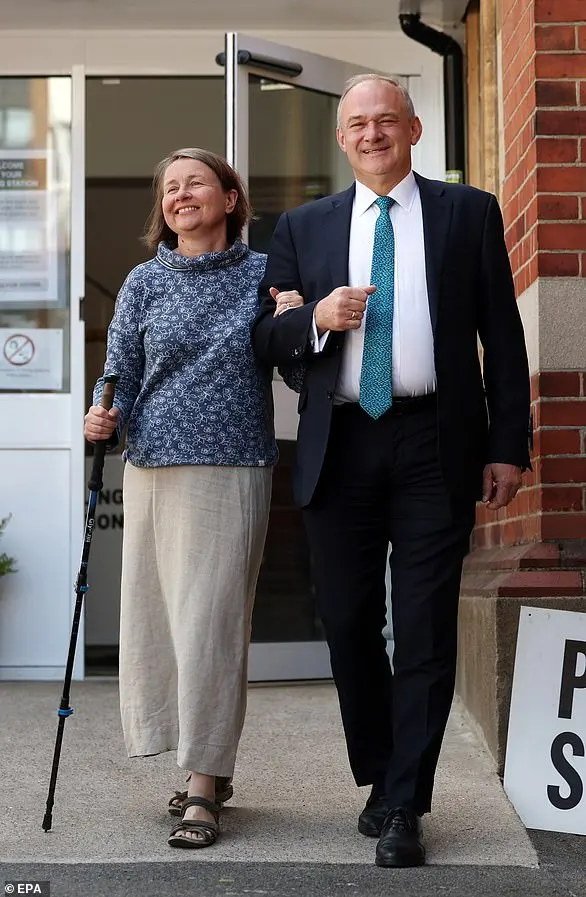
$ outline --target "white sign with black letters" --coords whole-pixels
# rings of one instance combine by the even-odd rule
[[[586,835],[586,614],[540,608],[522,607],[520,615],[508,734],[504,781],[505,790],[526,828]]]
[[[51,153],[47,150],[14,150],[0,149],[0,303],[13,302],[24,305],[32,305],[47,301],[54,302],[58,301],[57,268],[57,240],[58,228],[56,188],[52,183]]]

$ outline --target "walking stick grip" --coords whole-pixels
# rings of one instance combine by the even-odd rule
[[[88,486],[90,491],[101,491],[103,484],[103,466],[108,439],[95,443],[92,469]],[[113,405],[115,392],[115,385],[118,379],[117,375],[106,375],[104,378],[104,387],[100,401],[100,405],[107,410],[111,409]]]

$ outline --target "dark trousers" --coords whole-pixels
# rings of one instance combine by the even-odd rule
[[[421,814],[430,811],[434,776],[454,689],[457,645],[457,613],[462,566],[474,521],[475,499],[450,495],[443,484],[439,466],[435,400],[400,403],[375,422],[356,404],[335,407],[325,462],[316,493],[304,516],[313,561],[319,611],[325,628],[352,772],[358,785],[374,784],[385,789],[391,807],[406,806]],[[390,560],[394,643],[392,672],[382,631],[386,621],[385,573],[389,542],[393,546]]]

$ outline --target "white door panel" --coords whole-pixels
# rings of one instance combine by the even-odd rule
[[[69,560],[70,530],[70,450],[51,451],[47,450],[5,450],[0,453],[0,516],[12,515],[0,547],[16,560],[17,573],[0,579],[0,678],[11,678],[18,669],[29,672],[28,678],[36,678],[37,670],[51,668],[57,677],[63,674],[66,659],[70,621],[72,582]]]

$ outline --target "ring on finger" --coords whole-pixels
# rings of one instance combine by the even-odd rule
[[[352,311],[351,318],[352,319],[356,319],[357,315],[356,316],[356,311]]]

